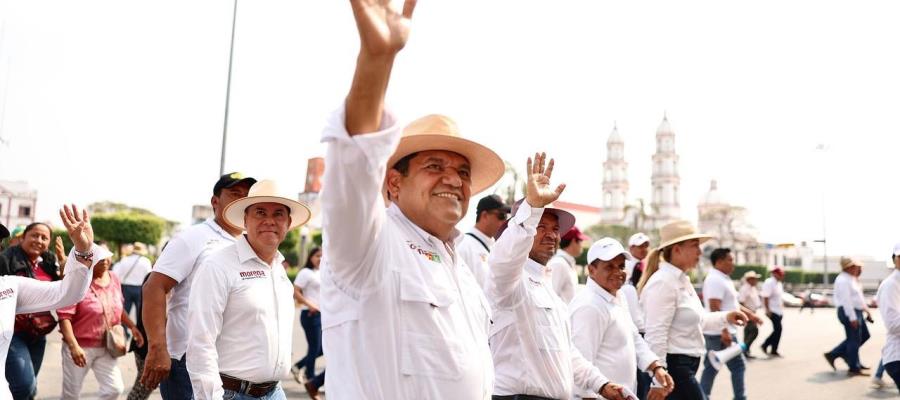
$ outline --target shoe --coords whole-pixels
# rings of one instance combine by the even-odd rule
[[[833,370],[836,371],[836,367],[834,363],[836,359],[836,357],[831,355],[830,353],[825,353],[824,356],[826,360]]]
[[[752,355],[748,352],[746,353],[744,353],[744,357],[749,360],[753,360],[758,358],[757,357]]]
[[[768,345],[764,344],[760,346],[762,347],[761,348],[764,354],[768,354],[769,353],[767,347],[767,346]]]
[[[780,358],[784,357],[781,354],[776,351],[771,351],[769,354],[770,357],[775,357]]]
[[[882,389],[886,387],[887,386],[885,381],[881,378],[877,377],[873,377],[872,380],[872,387],[876,389]]]
[[[861,365],[860,368],[862,370],[868,370],[872,369],[870,367]]]
[[[310,382],[305,382],[304,386],[311,400],[320,400],[318,388],[317,388]]]
[[[860,370],[849,370],[847,374],[849,378],[850,377],[865,376],[863,377],[871,376],[871,374],[864,372]]]
[[[302,374],[302,369],[295,365],[291,367],[291,373],[297,383],[302,384],[306,383],[306,380],[305,375]]]

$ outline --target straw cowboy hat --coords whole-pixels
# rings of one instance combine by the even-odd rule
[[[751,270],[746,272],[745,273],[742,278],[742,280],[746,281],[748,279],[760,279],[761,277],[762,276],[754,271]]]
[[[658,247],[660,250],[674,244],[698,238],[701,244],[714,237],[707,234],[697,232],[695,227],[690,222],[682,220],[679,220],[668,223],[660,228],[660,239],[661,243]]]
[[[860,267],[861,268],[863,267],[863,263],[853,258],[847,257],[841,257],[840,262],[840,263],[842,270],[845,270],[851,267],[856,266]]]
[[[575,216],[567,211],[558,208],[544,207],[544,214],[551,214],[556,216],[558,220],[560,237],[561,236],[567,233],[575,226],[576,220]],[[511,209],[510,218],[502,224],[495,237],[495,239],[499,239],[502,234],[507,228],[509,223],[515,215],[518,209],[525,199],[521,199],[514,203]]]
[[[225,207],[224,216],[226,222],[239,228],[245,229],[244,218],[246,208],[254,204],[263,203],[276,203],[284,205],[290,209],[291,223],[288,230],[293,229],[308,222],[311,216],[309,208],[304,204],[281,195],[275,182],[271,180],[261,180],[251,186],[247,197],[236,200],[230,203]]]
[[[448,151],[460,154],[467,159],[471,167],[471,194],[476,194],[490,187],[500,179],[505,171],[505,166],[501,158],[493,151],[478,143],[462,138],[455,122],[446,116],[434,114],[415,120],[405,127],[400,141],[396,150],[389,160],[387,165],[390,169],[401,159],[411,154],[422,151],[437,150]]]
[[[147,248],[145,244],[141,242],[134,242],[133,245],[133,253],[140,254],[138,255],[146,256],[148,252]]]

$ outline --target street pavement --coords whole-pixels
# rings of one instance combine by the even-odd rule
[[[850,378],[846,377],[846,364],[837,360],[838,372],[832,371],[821,355],[843,340],[843,331],[837,320],[834,309],[828,308],[798,313],[797,309],[787,309],[784,321],[784,331],[780,351],[785,357],[768,359],[762,353],[759,346],[772,330],[768,320],[760,329],[760,335],[750,351],[761,358],[749,362],[746,373],[747,393],[749,399],[875,399],[898,398],[898,391],[888,376],[884,377],[890,386],[880,391],[870,388],[870,378],[862,377]],[[44,362],[39,378],[39,399],[58,399],[61,391],[62,375],[60,365],[60,334],[54,333],[50,335]],[[873,337],[861,348],[861,359],[866,366],[877,367],[885,337],[884,327],[876,311],[874,315],[876,323],[868,325]],[[727,400],[732,398],[729,372],[726,368],[719,372],[713,391],[711,400]],[[133,383],[136,372],[133,358],[130,354],[120,359],[119,365],[122,370],[127,393]],[[295,399],[308,399],[302,386],[288,376],[282,383],[288,398]],[[306,346],[303,332],[298,323],[294,330],[294,344],[293,359],[297,360],[304,355]],[[86,377],[82,399],[96,399],[97,385],[93,375]],[[324,368],[324,361],[320,358],[319,368]],[[160,399],[157,390],[151,398]]]

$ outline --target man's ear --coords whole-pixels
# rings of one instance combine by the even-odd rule
[[[388,198],[392,201],[396,201],[399,197],[400,187],[400,180],[404,177],[401,173],[395,169],[392,168],[387,170],[387,176],[385,181],[386,189],[388,194]]]
[[[211,197],[210,201],[210,205],[215,209],[218,207],[219,199],[218,197],[214,195],[214,196]]]

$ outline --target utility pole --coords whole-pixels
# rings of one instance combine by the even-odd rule
[[[233,55],[235,32],[237,9],[238,0],[234,0],[233,17],[231,35],[229,58],[226,93],[226,97],[224,118],[222,138],[222,143],[219,174],[220,176],[224,174],[225,158],[226,150],[227,134],[230,99],[230,90],[232,73]]]

